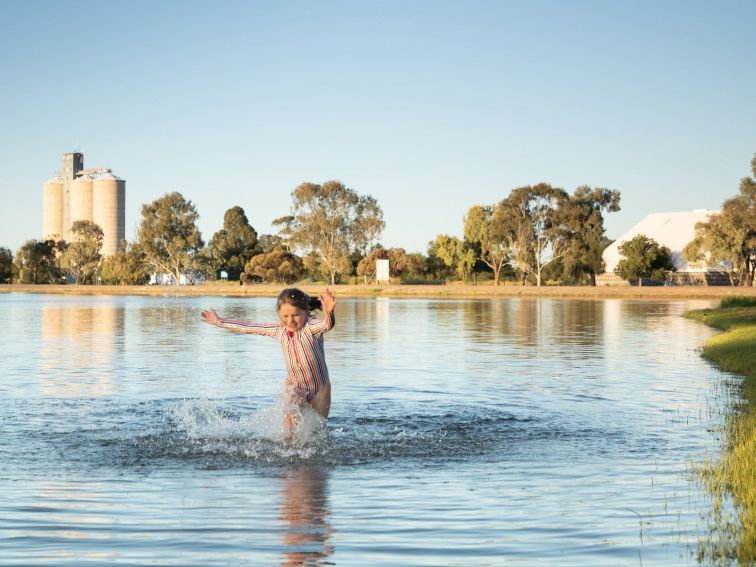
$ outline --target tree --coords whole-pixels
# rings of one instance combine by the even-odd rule
[[[188,283],[195,284],[196,282],[208,279],[215,279],[217,276],[217,265],[216,261],[212,256],[211,250],[206,246],[192,255],[191,260],[186,269],[185,274]]]
[[[66,249],[66,242],[60,241],[48,240],[39,241],[35,240],[29,240],[16,252],[14,263],[14,269],[21,283],[44,284],[53,283],[59,279],[61,274],[57,261],[57,254]]]
[[[69,275],[74,277],[76,284],[82,284],[93,283],[102,257],[100,253],[103,242],[103,231],[98,225],[91,221],[85,220],[77,220],[72,224],[71,231],[72,238],[60,259],[61,268]]]
[[[269,253],[278,247],[286,249],[286,244],[281,236],[277,235],[263,234],[259,236],[257,246],[257,253]]]
[[[408,268],[408,273],[413,276],[425,276],[428,272],[428,260],[422,253],[411,253],[407,255],[409,267]]]
[[[13,272],[13,254],[11,250],[4,247],[0,247],[0,284],[11,283]]]
[[[497,211],[500,216],[496,221],[501,223],[501,228],[510,248],[510,264],[523,272],[523,285],[528,272],[535,274],[537,286],[541,286],[542,272],[545,266],[562,256],[566,247],[559,221],[558,209],[568,198],[568,194],[562,189],[553,187],[548,184],[541,183],[534,186],[527,186],[514,189],[506,199],[501,202]]]
[[[751,162],[754,178],[746,177],[741,180],[738,195],[724,201],[721,212],[713,215],[705,222],[697,223],[694,240],[683,249],[683,256],[695,265],[710,265],[723,264],[728,270],[731,283],[746,286],[752,286],[756,269],[756,155]]]
[[[101,275],[103,283],[114,285],[143,285],[149,281],[149,271],[144,252],[137,243],[129,243],[123,239],[117,252],[104,258],[101,265]]]
[[[533,270],[534,263],[531,243],[534,238],[533,226],[528,216],[523,214],[518,203],[511,196],[501,201],[495,209],[495,221],[503,232],[506,243],[509,251],[507,263],[514,269],[520,272],[522,286],[526,285],[528,276]]]
[[[605,236],[603,212],[616,212],[620,210],[620,191],[582,186],[576,189],[572,196],[562,202],[559,208],[559,224],[562,228],[562,237],[564,244],[562,263],[564,271],[573,276],[588,274],[591,286],[596,286],[596,275],[604,271],[603,251],[612,241]]]
[[[470,208],[464,218],[464,236],[465,240],[476,243],[479,248],[479,259],[493,270],[495,285],[498,287],[502,268],[508,262],[510,250],[504,226],[500,221],[500,214],[494,214],[499,207],[477,205]]]
[[[400,277],[406,273],[410,267],[410,261],[404,248],[388,248],[378,247],[373,250],[365,257],[360,261],[357,267],[357,275],[364,277],[366,282],[374,277],[376,273],[376,261],[380,259],[389,259],[389,273],[390,277]]]
[[[464,280],[468,279],[471,272],[476,261],[476,256],[475,252],[468,244],[456,237],[443,234],[436,236],[436,239],[429,244],[428,256],[437,259],[437,264],[440,264],[446,268],[446,273],[450,272]]]
[[[199,216],[192,202],[187,200],[179,192],[171,192],[147,205],[142,205],[142,219],[138,234],[139,246],[144,251],[146,263],[158,272],[171,274],[175,279],[176,286],[180,284],[181,274],[188,270],[192,264],[193,258],[204,245],[196,222]]]
[[[303,274],[304,268],[302,260],[297,256],[279,247],[268,253],[260,254],[253,256],[246,265],[244,272],[241,277],[243,282],[265,280],[275,282],[291,283],[299,280]]]
[[[230,280],[238,280],[240,275],[244,271],[247,261],[258,252],[257,247],[258,243],[257,232],[250,224],[242,207],[236,206],[227,210],[224,215],[223,228],[215,233],[208,244],[210,255],[214,261],[217,270],[225,270]]]
[[[728,277],[731,285],[738,285],[740,281],[739,274],[743,274],[742,257],[740,256],[738,243],[742,240],[742,236],[728,221],[722,213],[716,213],[711,215],[707,221],[696,223],[694,239],[683,248],[682,255],[693,267],[704,267],[719,266],[728,273]]]
[[[659,281],[664,279],[667,272],[675,270],[670,249],[668,247],[659,245],[656,241],[644,235],[640,234],[618,246],[622,258],[615,268],[614,272],[625,280],[631,281],[637,279],[640,287],[644,277],[653,280]]]
[[[321,185],[307,182],[300,185],[292,193],[292,215],[278,219],[273,223],[282,227],[281,232],[293,249],[301,251],[305,256],[307,266],[329,277],[331,284],[335,284],[337,275],[351,271],[350,253],[355,252],[364,253],[379,237],[385,225],[382,211],[376,200],[370,196],[361,196],[338,181],[328,181]]]

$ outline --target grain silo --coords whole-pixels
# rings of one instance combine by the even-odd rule
[[[103,231],[103,246],[101,252],[103,256],[115,254],[125,236],[125,181],[115,176],[109,168],[84,169],[83,154],[75,152],[63,155],[63,166],[59,176],[43,183],[43,238],[54,236],[57,239],[71,240],[71,225],[78,220],[94,221]]]
[[[93,183],[93,221],[102,229],[104,234],[101,255],[106,256],[111,255],[117,252],[120,246],[120,242],[125,238],[125,181],[108,172],[96,177]]]
[[[43,239],[52,238],[57,240],[63,237],[63,229],[64,189],[62,177],[56,177],[43,183]]]
[[[64,190],[63,195],[63,229],[62,238],[68,242],[70,239],[70,229],[72,224],[71,215],[71,185],[83,169],[83,154],[76,152],[63,154],[62,169],[59,176],[62,178]]]
[[[93,179],[91,175],[83,175],[73,180],[70,187],[70,220],[71,226],[77,221],[82,220],[93,221]]]

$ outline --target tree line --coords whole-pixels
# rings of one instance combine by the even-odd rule
[[[101,257],[102,229],[90,221],[76,221],[72,226],[70,242],[50,240],[28,240],[14,255],[6,248],[0,248],[0,282],[53,283],[67,277],[80,284],[145,284],[153,273],[167,274],[177,285],[184,276],[189,282],[224,277],[244,283],[261,282],[289,283],[306,279],[331,282],[367,282],[375,277],[377,259],[389,259],[390,276],[405,283],[429,283],[450,280],[490,280],[495,286],[506,280],[539,286],[546,282],[596,285],[596,276],[604,271],[602,252],[612,242],[605,236],[604,215],[620,210],[620,191],[581,185],[571,193],[545,183],[515,188],[497,204],[471,206],[463,216],[463,238],[440,233],[428,244],[427,253],[407,253],[404,249],[381,247],[380,238],[385,225],[382,209],[373,197],[360,194],[336,180],[319,184],[306,181],[293,190],[290,214],[273,221],[279,233],[258,235],[240,205],[226,210],[222,226],[206,244],[196,224],[199,216],[193,203],[175,191],[142,206],[136,241],[123,241],[116,255]],[[696,226],[696,238],[685,248],[684,255],[692,264],[725,265],[734,284],[751,285],[756,264],[756,155],[751,163],[754,176],[742,179],[738,195],[724,202],[721,213]],[[673,268],[670,251],[642,234],[620,247],[622,258],[615,271],[627,280],[660,279]]]

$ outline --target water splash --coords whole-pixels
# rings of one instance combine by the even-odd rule
[[[329,467],[364,465],[410,466],[467,462],[500,462],[560,453],[574,458],[610,452],[619,448],[623,451],[646,450],[659,440],[644,438],[628,437],[620,427],[595,429],[583,423],[534,409],[511,412],[498,408],[459,404],[422,408],[398,402],[340,404],[327,423],[306,405],[298,416],[298,425],[290,436],[283,425],[285,413],[298,410],[284,405],[281,396],[275,403],[266,405],[252,398],[201,398],[152,400],[125,405],[116,401],[63,401],[54,408],[47,407],[42,426],[34,418],[28,419],[27,442],[42,454],[51,446],[61,457],[61,462],[86,463],[96,467],[136,468],[143,470],[166,467],[243,468],[288,467],[299,464]],[[28,466],[32,468],[41,464],[27,457]],[[76,420],[64,419],[71,413],[81,416]],[[50,422],[49,415],[57,415],[58,421]]]
[[[321,448],[326,439],[326,421],[309,406],[288,405],[283,392],[274,405],[257,409],[247,413],[231,412],[223,401],[201,399],[181,401],[168,410],[175,425],[174,436],[185,440],[198,453],[234,455],[269,461],[277,458],[290,459],[309,459]],[[295,425],[292,429],[285,425],[287,416],[293,416]]]

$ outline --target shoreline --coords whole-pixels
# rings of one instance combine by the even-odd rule
[[[740,377],[736,386],[742,398],[733,407],[725,425],[725,437],[720,458],[715,461],[706,460],[697,467],[698,478],[714,498],[713,516],[714,522],[709,538],[705,540],[699,558],[712,560],[716,565],[723,560],[729,564],[734,558],[738,563],[751,564],[756,560],[756,532],[753,528],[756,517],[756,484],[753,473],[756,463],[756,349],[756,300],[739,301],[735,300],[728,305],[721,305],[712,309],[702,309],[685,312],[684,317],[702,322],[708,326],[724,331],[705,340],[700,355],[724,373],[732,373]],[[729,510],[720,504],[728,496],[734,500],[734,510]]]
[[[756,297],[756,287],[704,286],[681,286],[669,287],[659,286],[635,287],[545,286],[540,287],[512,285],[469,285],[457,284],[435,285],[356,285],[338,284],[334,286],[304,284],[296,286],[311,295],[320,295],[328,286],[337,297],[352,298],[382,297],[387,298],[454,298],[486,299],[493,298],[550,298],[595,300],[610,299],[666,300],[679,299],[718,299],[735,296]],[[211,283],[207,284],[180,286],[147,286],[91,285],[56,285],[0,284],[0,293],[28,293],[74,295],[120,295],[190,297],[202,296],[265,297],[277,296],[287,285],[269,284],[247,285]]]

